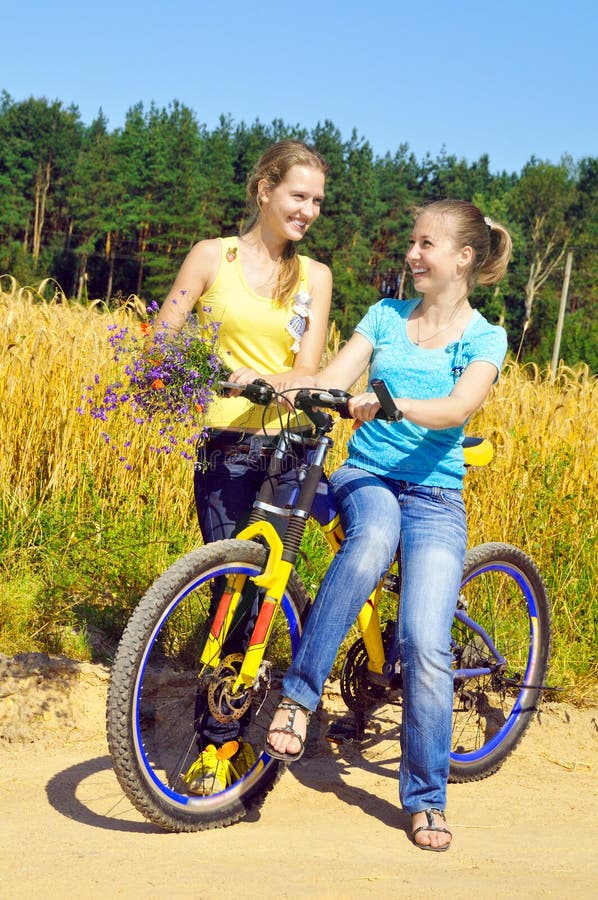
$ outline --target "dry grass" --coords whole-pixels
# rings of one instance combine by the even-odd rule
[[[73,492],[79,484],[83,470],[91,475],[98,486],[110,486],[113,494],[134,500],[142,483],[158,481],[161,498],[174,515],[187,512],[188,468],[176,459],[159,458],[148,453],[148,431],[134,428],[125,415],[115,415],[109,429],[121,445],[127,440],[133,441],[128,455],[133,465],[132,471],[116,463],[114,452],[101,438],[104,423],[76,413],[86,388],[98,374],[105,382],[115,375],[111,349],[108,343],[108,326],[112,324],[136,326],[139,301],[134,297],[120,310],[111,313],[99,302],[85,306],[69,302],[59,290],[48,303],[39,294],[25,289],[14,289],[10,293],[0,292],[0,421],[4,442],[4,451],[0,460],[0,490],[17,506],[27,506],[32,500],[42,502],[52,495]]]
[[[128,471],[101,437],[104,424],[76,412],[83,392],[96,373],[108,378],[112,365],[107,325],[136,322],[137,298],[118,311],[109,311],[98,302],[85,306],[72,303],[48,281],[36,291],[21,288],[5,276],[0,293],[0,431],[3,447],[0,457],[0,498],[3,534],[3,586],[18,577],[49,583],[43,560],[43,544],[49,541],[47,517],[57,504],[68,510],[62,518],[60,538],[64,566],[73,547],[94,536],[98,554],[111,527],[143,518],[145,546],[131,549],[142,556],[150,546],[155,551],[145,573],[148,577],[167,562],[170,554],[193,545],[199,538],[192,507],[190,464],[176,456],[159,457],[149,452],[147,432],[132,426],[124,415],[110,422],[110,431],[122,445],[126,439],[133,441],[127,456],[133,467]],[[566,686],[596,681],[596,602],[594,598],[596,575],[596,437],[598,433],[598,382],[586,369],[560,369],[555,380],[532,366],[508,365],[485,408],[477,414],[468,431],[490,437],[497,451],[489,468],[472,471],[467,475],[466,498],[469,514],[470,544],[493,539],[517,544],[536,559],[547,582],[555,615],[555,665],[558,680]],[[333,465],[341,463],[351,424],[339,421],[334,429],[337,445]],[[68,598],[62,597],[60,609],[72,609],[81,587],[75,578]],[[103,565],[97,565],[96,584],[98,593],[103,594]],[[330,352],[338,350],[338,333],[331,329]],[[46,608],[56,601],[56,591],[45,592]]]

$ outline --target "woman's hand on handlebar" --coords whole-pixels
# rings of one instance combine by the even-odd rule
[[[244,367],[240,367],[230,374],[227,378],[227,384],[239,384],[239,390],[235,390],[228,388],[227,394],[232,397],[237,397],[241,395],[242,389],[245,385],[250,384],[259,379],[265,380],[263,375],[250,368]]]
[[[227,392],[229,396],[234,397],[240,396],[245,386],[256,382],[265,383],[271,387],[276,392],[288,391],[298,386],[297,382],[284,376],[290,375],[292,373],[272,374],[264,375],[249,367],[241,367],[232,372],[227,379],[227,384],[238,384],[240,389],[236,390],[228,387]],[[283,405],[289,406],[284,397],[279,397],[279,402]]]
[[[348,402],[348,408],[352,417],[359,422],[365,422],[374,420],[381,409],[381,405],[375,393],[371,392],[366,392],[353,396]]]
[[[315,387],[315,376],[305,375],[298,376],[294,371],[291,370],[274,377],[271,382],[279,394],[279,402],[289,410],[293,410],[296,396],[298,391],[302,389],[309,389]]]
[[[241,396],[245,387],[256,382],[267,385],[272,388],[277,397],[277,401],[281,406],[285,407],[290,411],[294,409],[293,404],[298,390],[313,387],[315,383],[315,377],[303,375],[299,376],[291,370],[281,373],[264,375],[248,367],[242,367],[232,372],[227,379],[227,395],[231,397]],[[231,388],[232,383],[239,386],[238,390]]]

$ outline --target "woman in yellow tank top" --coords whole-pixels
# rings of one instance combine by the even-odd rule
[[[319,215],[324,193],[327,163],[319,153],[301,141],[288,140],[273,145],[266,150],[250,174],[247,185],[247,199],[251,215],[247,227],[237,236],[199,241],[189,252],[161,309],[157,322],[178,331],[195,308],[201,322],[219,321],[219,354],[233,371],[229,380],[242,385],[260,376],[279,390],[302,386],[302,378],[317,373],[325,344],[332,289],[332,274],[326,265],[297,253],[296,246]],[[198,519],[205,543],[229,537],[243,525],[267,471],[270,438],[267,433],[279,431],[279,419],[274,410],[264,424],[262,413],[240,398],[216,400],[208,411],[208,438],[199,448],[194,483]],[[252,749],[240,739],[237,723],[219,724],[202,708],[196,710],[200,759],[192,769],[199,774],[188,781],[190,790],[199,794],[217,790],[229,773],[220,770],[230,764],[217,758],[214,750],[229,741],[239,740],[240,749],[229,761],[240,775],[251,763]],[[283,507],[297,481],[294,465],[284,476],[275,502]],[[229,654],[238,649],[233,641],[226,649]]]

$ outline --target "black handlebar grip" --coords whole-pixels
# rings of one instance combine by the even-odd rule
[[[397,407],[384,381],[380,379],[372,379],[371,385],[381,405],[384,416],[388,421],[400,421],[403,417],[403,413]]]

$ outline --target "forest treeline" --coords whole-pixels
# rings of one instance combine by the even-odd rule
[[[51,275],[66,294],[83,300],[101,298],[114,305],[133,293],[147,301],[162,300],[185,254],[198,239],[236,232],[245,211],[245,176],[267,144],[289,136],[306,140],[323,153],[330,165],[322,216],[303,242],[304,250],[330,264],[334,278],[333,315],[340,332],[346,337],[370,303],[384,295],[409,296],[413,290],[403,263],[414,209],[420,204],[446,196],[471,200],[510,229],[514,242],[514,254],[507,278],[496,288],[478,289],[477,305],[492,320],[506,325],[512,349],[521,359],[546,364],[551,358],[567,259],[570,255],[571,274],[560,356],[569,366],[583,360],[598,373],[598,325],[594,307],[598,298],[598,158],[562,159],[558,164],[531,158],[520,173],[491,172],[487,154],[470,163],[444,152],[418,160],[404,142],[393,155],[376,156],[368,142],[354,132],[347,141],[329,120],[309,130],[277,120],[270,123],[236,124],[224,115],[212,131],[202,124],[191,109],[175,100],[165,108],[139,103],[128,111],[123,127],[110,130],[102,112],[87,126],[76,109],[41,97],[15,102],[5,91],[0,96],[0,270],[26,285]]]

